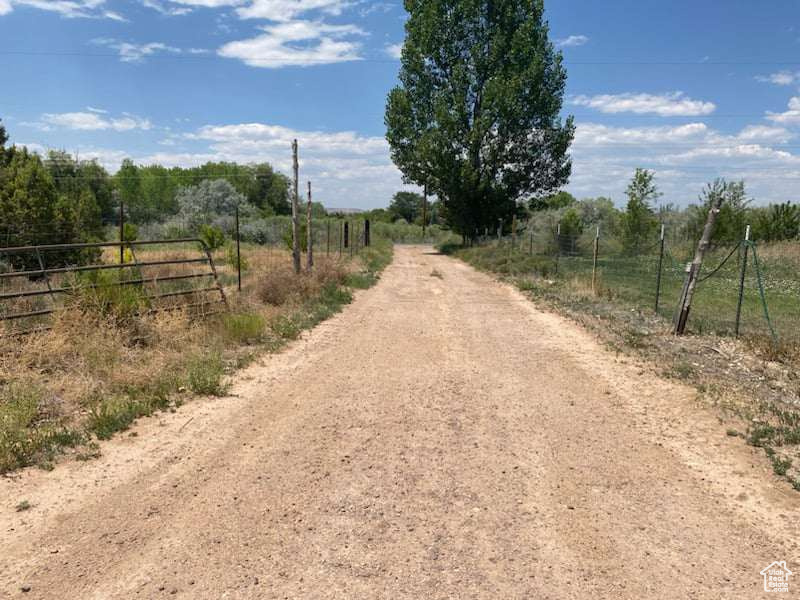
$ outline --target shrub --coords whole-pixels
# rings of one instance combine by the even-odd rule
[[[260,342],[263,337],[265,331],[266,325],[265,319],[260,315],[252,313],[231,313],[223,316],[222,323],[225,337],[229,340],[238,343],[248,344]]]
[[[223,383],[225,367],[221,354],[217,351],[212,353],[193,357],[188,363],[186,376],[189,389],[194,393],[201,395],[218,396],[223,396],[226,391],[226,387]]]
[[[224,232],[220,229],[216,227],[207,225],[201,225],[199,232],[199,236],[200,238],[210,250],[214,251],[222,247],[226,241]]]
[[[49,459],[58,448],[66,446],[73,447],[81,443],[84,438],[80,433],[55,425],[33,426],[38,416],[42,393],[41,389],[34,385],[24,382],[14,382],[5,386],[0,393],[0,473],[34,464],[40,458]]]
[[[123,285],[128,278],[138,278],[140,274],[137,268],[123,270],[106,270],[77,273],[71,285],[76,290],[75,301],[81,310],[95,313],[99,315],[112,317],[120,321],[125,321],[130,319],[146,308],[149,304],[140,287],[133,285]]]
[[[237,268],[237,263],[241,261],[241,269],[243,272],[248,270],[249,266],[249,262],[244,254],[241,257],[237,256],[237,248],[235,242],[230,242],[225,246],[226,259],[227,263],[231,265],[234,269]]]

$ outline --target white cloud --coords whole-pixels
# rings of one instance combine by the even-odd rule
[[[347,7],[353,4],[347,0],[293,0],[289,3],[285,0],[253,0],[250,4],[237,9],[239,16],[244,19],[254,18],[275,21],[292,21],[304,13],[316,10],[332,15],[339,15]]]
[[[767,119],[775,123],[788,124],[800,124],[800,97],[792,97],[789,101],[788,106],[788,110],[782,113],[767,112]]]
[[[168,6],[157,0],[142,0],[142,3],[145,7],[150,8],[164,15],[171,16],[182,16],[191,13],[192,11],[191,7],[172,6]]]
[[[682,91],[656,95],[643,93],[637,94],[631,93],[598,95],[594,96],[579,95],[571,99],[571,104],[595,109],[603,113],[617,113],[654,114],[666,117],[677,116],[694,116],[707,115],[713,112],[716,108],[715,104],[686,97]]]
[[[106,114],[109,112],[106,110],[90,106],[87,106],[86,109],[90,112],[100,114]]]
[[[779,127],[759,125],[751,125],[744,128],[736,137],[740,140],[746,142],[775,143],[785,143],[797,136],[783,127]]]
[[[42,130],[49,131],[55,128],[83,131],[97,131],[110,130],[122,132],[138,129],[143,130],[150,130],[152,126],[149,120],[140,118],[133,115],[125,114],[117,118],[102,117],[98,112],[69,112],[67,113],[46,113],[41,116],[40,121],[32,125]]]
[[[584,35],[571,35],[565,38],[557,40],[556,45],[563,48],[566,47],[575,47],[584,45],[589,42],[589,38]]]
[[[291,21],[261,27],[264,33],[253,38],[229,43],[219,48],[218,54],[223,57],[239,59],[251,66],[266,68],[278,68],[288,66],[304,66],[362,60],[359,54],[360,43],[352,40],[353,36],[366,35],[361,29],[353,25],[330,25],[315,21]]]
[[[796,136],[791,131],[779,126],[756,124],[747,126],[736,133],[723,133],[699,121],[679,126],[617,127],[595,123],[579,123],[571,152],[573,159],[573,174],[567,189],[578,196],[610,196],[620,204],[624,201],[625,188],[636,166],[655,170],[658,184],[665,194],[662,200],[683,206],[696,201],[697,195],[705,183],[719,177],[734,179],[744,178],[757,203],[784,201],[788,199],[786,179],[800,177],[800,156],[791,153],[785,144]]]
[[[781,71],[764,76],[757,76],[756,78],[758,81],[770,83],[777,85],[784,86],[800,83],[800,72]]]
[[[143,62],[146,57],[158,54],[200,54],[207,53],[207,50],[194,48],[188,49],[182,49],[159,42],[153,42],[144,44],[140,44],[122,41],[111,38],[98,38],[91,41],[93,44],[107,47],[117,51],[122,62],[135,63]]]
[[[390,44],[385,46],[384,50],[386,54],[393,58],[397,59],[401,58],[403,43],[398,43],[396,44]]]
[[[107,0],[0,0],[0,16],[11,12],[14,6],[29,7],[56,13],[67,18],[106,18],[119,21],[126,20],[120,14],[103,8]]]

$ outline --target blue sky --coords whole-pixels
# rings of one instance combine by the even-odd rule
[[[329,206],[366,208],[387,205],[393,192],[402,187],[400,174],[389,160],[383,125],[384,100],[396,79],[405,15],[401,2],[381,0],[0,0],[0,50],[3,66],[0,113],[14,142],[40,150],[57,148],[96,158],[113,172],[125,156],[142,163],[188,166],[209,160],[268,161],[289,173],[291,138],[300,139],[302,179],[313,180],[317,197]],[[744,178],[756,203],[800,199],[794,191],[800,179],[800,5],[796,0],[772,0],[766,5],[744,0],[608,0],[552,0],[546,3],[552,35],[564,52],[569,78],[564,113],[577,116],[573,177],[567,189],[581,197],[605,195],[622,204],[626,184],[636,166],[654,169],[666,202],[684,205],[695,201],[703,183],[717,177]]]

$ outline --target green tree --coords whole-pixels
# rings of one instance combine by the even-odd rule
[[[126,213],[126,218],[135,223],[140,223],[147,222],[151,214],[145,201],[142,194],[142,188],[139,168],[129,159],[125,159],[122,164],[119,170],[114,177],[116,187],[119,191],[119,199],[124,205]]]
[[[711,240],[714,243],[735,243],[744,238],[748,217],[747,208],[751,201],[747,198],[743,181],[729,182],[721,178],[707,185],[700,196],[700,206],[689,206],[688,231],[691,239],[699,239],[705,226],[709,209],[718,195],[723,195],[723,201],[715,225]]]
[[[442,200],[446,219],[459,234],[472,236],[476,230],[496,227],[499,218],[507,222],[516,211],[519,198],[554,191],[567,182],[572,166],[567,151],[575,133],[572,117],[562,123],[560,116],[566,78],[561,55],[548,39],[549,28],[544,18],[543,0],[404,0],[409,17],[406,23],[406,39],[401,56],[400,85],[389,93],[385,117],[392,158],[408,182],[428,185],[428,189]]]
[[[421,214],[422,210],[423,196],[417,193],[405,191],[400,191],[395,194],[389,207],[388,211],[394,215],[394,220],[403,219],[409,223],[414,223]]]
[[[555,210],[573,205],[577,202],[576,198],[568,192],[562,190],[554,194],[540,198],[535,198],[529,201],[529,209],[534,212],[537,212],[545,210]]]
[[[753,210],[753,239],[770,242],[774,241],[793,240],[800,237],[800,206],[788,202],[780,204],[775,204]]]
[[[628,199],[626,210],[621,219],[623,249],[632,253],[638,252],[644,245],[653,240],[653,236],[658,228],[658,222],[653,207],[653,202],[661,196],[655,183],[654,172],[645,169],[637,168],[626,192]]]

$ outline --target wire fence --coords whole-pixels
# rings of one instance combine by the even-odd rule
[[[274,218],[246,223],[232,219],[229,227],[223,229],[218,222],[202,223],[172,220],[168,223],[149,224],[137,227],[135,232],[116,226],[104,228],[102,239],[76,239],[76,231],[57,228],[37,229],[4,225],[0,230],[0,320],[3,333],[17,333],[48,325],[53,306],[60,308],[88,282],[74,280],[73,272],[81,274],[89,268],[103,270],[130,263],[132,268],[143,262],[147,283],[163,287],[165,281],[181,289],[166,289],[170,297],[193,291],[186,286],[180,287],[186,280],[196,277],[197,237],[207,247],[215,278],[223,288],[232,292],[259,285],[266,274],[278,270],[290,270],[293,264],[291,218]],[[357,258],[376,237],[367,220],[355,218],[345,219],[324,218],[311,220],[311,248],[315,265],[328,261],[343,262]],[[299,237],[302,267],[306,270],[308,263],[308,226],[304,215]],[[92,248],[88,250],[52,246],[76,241]],[[213,226],[217,234],[209,236],[204,226]],[[34,247],[25,251],[12,251],[17,246]],[[53,287],[58,288],[58,296],[50,292]],[[39,246],[49,246],[46,250],[38,251]],[[34,318],[15,318],[18,314]],[[97,282],[89,282],[90,287],[97,287]]]
[[[692,260],[695,250],[692,244],[672,241],[666,235],[646,240],[637,247],[624,249],[618,240],[597,235],[573,235],[557,232],[535,231],[497,238],[484,236],[479,243],[503,249],[507,254],[507,270],[512,274],[537,272],[581,291],[589,292],[636,309],[653,311],[673,321],[686,277],[687,264]],[[689,331],[725,335],[765,336],[794,343],[800,341],[800,241],[762,244],[746,239],[737,243],[714,246],[706,253],[696,288],[689,319]]]

